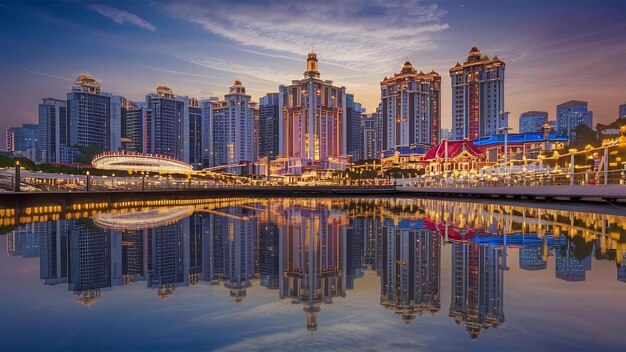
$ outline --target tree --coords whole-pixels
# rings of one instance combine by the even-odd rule
[[[103,152],[103,148],[97,145],[91,145],[87,146],[84,146],[79,148],[81,155],[80,157],[76,158],[76,162],[83,164],[90,165],[94,157],[99,154]]]
[[[597,137],[597,135],[595,131],[586,125],[582,124],[577,126],[574,130],[574,135],[575,137],[573,141],[571,141],[570,146],[580,150],[584,149],[587,145],[591,145],[595,147],[600,146],[600,141]]]

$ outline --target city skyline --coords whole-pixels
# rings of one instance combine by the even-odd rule
[[[253,102],[301,74],[302,57],[313,45],[320,58],[324,77],[347,89],[370,113],[374,112],[380,98],[379,81],[386,75],[391,75],[408,58],[418,70],[445,72],[466,56],[474,40],[483,52],[498,56],[507,63],[506,111],[510,112],[509,126],[517,126],[517,118],[522,112],[531,110],[548,111],[550,119],[555,119],[555,105],[571,100],[587,100],[595,122],[606,123],[616,119],[618,105],[626,101],[623,95],[625,78],[617,59],[625,53],[626,23],[619,15],[626,6],[617,2],[594,3],[578,0],[564,8],[556,1],[534,6],[519,4],[489,4],[465,4],[454,1],[433,2],[417,1],[363,5],[353,1],[313,4],[300,3],[286,5],[276,2],[222,4],[216,3],[204,5],[191,1],[173,3],[119,2],[96,3],[75,1],[42,3],[0,1],[0,14],[6,29],[0,36],[6,53],[0,64],[6,70],[1,104],[3,108],[1,129],[37,121],[37,106],[43,97],[62,99],[78,72],[89,72],[102,80],[103,90],[139,101],[159,83],[165,81],[181,95],[202,99],[222,95],[237,77],[245,80]],[[451,102],[450,78],[442,73],[442,128],[451,127]],[[488,19],[489,26],[474,25]],[[555,15],[569,20],[552,21]],[[316,30],[308,29],[314,18]],[[49,35],[40,36],[44,27]]]

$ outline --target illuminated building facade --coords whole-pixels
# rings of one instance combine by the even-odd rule
[[[519,133],[528,133],[543,132],[543,128],[544,124],[548,123],[548,113],[540,111],[528,111],[521,114],[519,118]]]
[[[307,69],[304,73],[304,78],[300,80],[295,80],[288,86],[281,85],[279,89],[279,103],[280,107],[279,128],[279,155],[291,161],[283,164],[283,174],[303,172],[307,169],[316,169],[343,168],[348,161],[347,152],[347,138],[348,120],[346,108],[346,98],[345,87],[334,86],[332,81],[320,79],[317,55],[311,51],[307,59]]]
[[[519,249],[519,265],[520,269],[527,270],[545,270],[547,267],[547,263],[543,257],[544,249],[540,246],[527,246]]]
[[[438,73],[432,71],[428,73],[418,72],[408,60],[402,67],[401,71],[392,77],[386,77],[380,82],[382,115],[381,119],[382,125],[382,150],[392,150],[402,147],[407,147],[419,144],[425,144],[434,145],[438,144],[441,125],[441,78]]]
[[[175,97],[173,90],[164,84],[162,84],[156,88],[156,92],[146,95],[145,100],[145,104],[149,112],[147,116],[146,133],[146,148],[145,152],[174,158],[185,162],[189,162],[189,125],[188,104],[187,97]]]
[[[626,104],[621,104],[618,109],[618,115],[619,119],[626,119]]]
[[[382,260],[380,272],[381,282],[381,305],[402,317],[405,323],[410,323],[417,315],[421,315],[425,312],[436,313],[440,308],[440,292],[441,240],[439,234],[424,228],[423,222],[416,220],[401,220],[396,223],[391,219],[386,219],[383,226],[381,247]]]
[[[101,91],[101,85],[93,76],[87,73],[81,73],[75,81],[71,90],[67,94],[67,113],[69,136],[68,147],[79,147],[94,146],[99,148],[103,151],[116,150],[120,147],[121,119],[121,98]]]
[[[209,148],[209,166],[232,165],[232,164],[249,163],[256,161],[258,152],[257,145],[257,129],[255,125],[258,120],[258,108],[255,102],[251,102],[251,96],[246,94],[246,90],[240,80],[236,80],[222,101],[210,101],[211,107],[211,123],[212,136]]]
[[[379,127],[380,123],[379,113],[375,112],[368,116],[364,116],[361,120],[361,127],[363,143],[363,148],[362,153],[363,159],[368,160],[376,159],[380,158],[380,148]]]
[[[504,93],[505,63],[496,56],[492,58],[482,54],[475,45],[471,49],[467,58],[463,64],[458,63],[449,70],[452,84],[452,131],[454,140],[468,139],[472,140],[481,137],[497,134],[500,128],[508,127],[508,115],[504,108]]]
[[[259,111],[259,157],[263,158],[267,157],[271,159],[275,158],[278,154],[279,150],[279,136],[277,132],[279,131],[279,93],[269,93],[260,98]]]
[[[202,110],[197,99],[193,98],[188,98],[187,110],[189,122],[188,143],[189,156],[188,157],[188,163],[192,165],[196,169],[201,169],[203,161],[203,127]]]
[[[570,140],[574,142],[575,136],[575,129],[580,125],[585,125],[590,128],[593,128],[593,112],[588,110],[588,103],[584,101],[577,101],[573,100],[557,105],[556,116],[557,120],[556,131],[561,134],[567,135]]]
[[[350,156],[352,161],[358,161],[363,159],[362,153],[363,147],[363,137],[361,131],[361,118],[362,114],[365,110],[360,103],[354,101],[354,94],[346,94],[347,137],[347,151]]]
[[[68,149],[69,141],[69,129],[67,121],[66,108],[66,101],[50,98],[44,98],[38,109],[39,119],[39,157],[34,161],[69,163],[73,162],[73,154],[66,157],[68,153],[63,152]]]
[[[504,282],[503,249],[487,245],[468,242],[453,242],[452,247],[452,294],[449,315],[455,322],[463,324],[472,339],[476,339],[482,330],[492,327],[498,327],[504,320],[503,302],[504,296],[503,292]]]
[[[146,109],[142,106],[138,104],[134,104],[127,101],[127,103],[122,105],[121,114],[121,146],[123,151],[134,153],[143,153],[147,151],[145,131],[146,131]]]
[[[19,127],[11,127],[6,130],[6,150],[20,156],[25,156],[32,160],[37,161],[38,155],[38,149],[39,127],[37,124],[23,124]]]

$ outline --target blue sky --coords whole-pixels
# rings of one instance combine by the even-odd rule
[[[73,79],[81,72],[89,72],[102,82],[103,90],[139,101],[164,80],[178,95],[189,95],[200,99],[223,95],[236,78],[240,78],[256,101],[263,94],[302,76],[307,52],[313,47],[318,54],[322,76],[346,87],[370,112],[378,104],[380,79],[397,71],[407,58],[419,69],[439,71],[443,78],[442,117],[443,127],[449,126],[451,101],[448,69],[466,57],[473,41],[488,56],[497,55],[507,63],[505,109],[511,112],[511,125],[517,128],[517,115],[528,110],[546,110],[554,119],[555,105],[570,99],[588,100],[594,113],[594,122],[606,122],[616,119],[618,105],[626,102],[626,71],[622,67],[626,49],[626,0],[573,1],[454,1],[384,0],[284,1],[269,0],[249,1],[16,1],[0,0],[0,129],[24,122],[36,122],[37,106],[42,97],[63,98]]]

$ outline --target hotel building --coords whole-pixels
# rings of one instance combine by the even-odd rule
[[[381,91],[382,121],[382,150],[394,150],[401,147],[407,147],[419,144],[435,145],[439,143],[439,137],[441,121],[441,77],[434,70],[429,73],[417,72],[410,62],[406,60],[400,72],[389,78],[385,77],[380,83]]]
[[[458,63],[449,70],[452,84],[452,126],[453,138],[458,140],[467,138],[471,140],[486,136],[498,134],[500,128],[508,127],[508,114],[504,109],[504,83],[505,63],[496,56],[492,58],[482,54],[477,47],[473,45],[467,58],[463,64]]]

